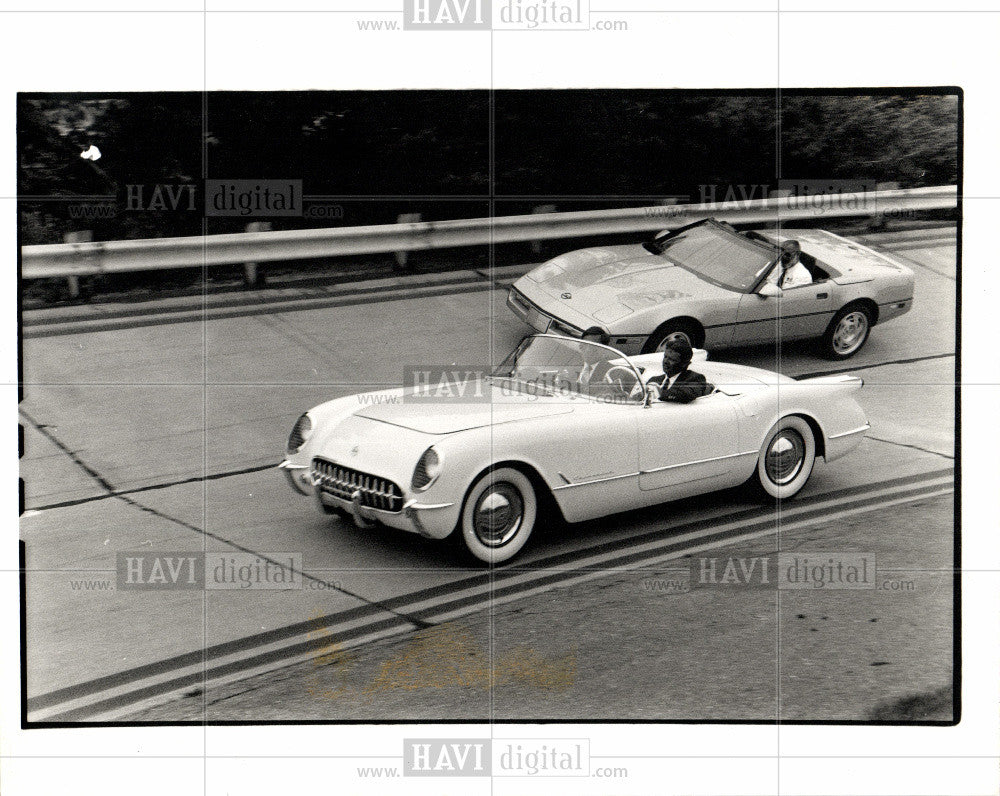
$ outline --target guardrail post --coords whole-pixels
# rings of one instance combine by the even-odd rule
[[[266,283],[266,278],[262,270],[260,270],[257,262],[244,262],[244,285],[245,289],[259,289],[264,287]],[[264,232],[273,230],[271,222],[251,222],[246,225],[246,232]]]
[[[650,215],[661,215],[665,221],[671,221],[680,215],[680,211],[672,211],[666,210],[660,211],[656,208],[650,208]],[[657,201],[657,206],[666,207],[676,206],[680,203],[677,197],[665,197]]]
[[[69,232],[64,234],[64,243],[74,243],[91,242],[93,239],[93,231],[85,230]],[[79,277],[75,275],[70,275],[66,277],[68,285],[68,291],[70,298],[76,299],[80,297],[80,290]]]
[[[877,210],[872,215],[869,224],[870,228],[874,230],[879,230],[883,229],[887,226],[887,222],[884,211]],[[876,192],[888,190],[899,190],[899,183],[895,181],[888,181],[876,183],[875,190]]]
[[[556,205],[552,204],[546,204],[533,207],[532,214],[547,214],[556,212]],[[533,254],[540,255],[542,250],[542,243],[538,240],[533,240],[531,243],[531,249]]]
[[[420,213],[405,213],[397,215],[397,223],[401,224],[410,223],[416,223],[421,221],[422,217]],[[409,251],[396,251],[395,254],[397,265],[400,269],[406,269]]]

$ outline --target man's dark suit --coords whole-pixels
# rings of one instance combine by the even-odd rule
[[[666,391],[662,391],[662,386],[666,378],[665,374],[650,378],[648,383],[658,385],[661,389],[660,400],[683,403],[688,403],[699,397],[710,394],[714,389],[714,385],[708,382],[702,374],[689,370],[685,370],[677,377]]]

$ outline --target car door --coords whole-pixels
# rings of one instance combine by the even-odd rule
[[[490,455],[495,458],[526,452],[534,466],[553,484],[554,494],[566,520],[574,522],[636,508],[640,503],[637,499],[637,412],[642,412],[642,404],[635,401],[620,403],[605,403],[579,396],[568,395],[564,398],[542,399],[563,401],[574,407],[572,411],[534,422],[500,424],[493,428],[490,443]]]
[[[639,485],[642,491],[659,490],[670,491],[675,488],[687,493],[695,493],[695,482],[704,482],[705,491],[712,490],[711,479],[719,479],[729,474],[738,451],[739,431],[737,414],[732,397],[717,391],[687,404],[655,401],[637,413],[640,478]]]
[[[831,284],[827,279],[819,282],[785,289],[780,296],[764,296],[757,292],[745,294],[741,297],[736,327],[734,331],[732,343],[736,345],[773,342],[777,339],[787,340],[821,336],[834,313]]]

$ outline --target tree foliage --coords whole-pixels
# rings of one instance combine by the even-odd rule
[[[91,229],[98,240],[239,230],[246,220],[209,218],[186,209],[129,209],[128,186],[145,186],[146,196],[157,185],[194,186],[200,201],[204,179],[303,179],[305,194],[337,197],[349,210],[339,224],[391,223],[399,212],[419,212],[431,220],[487,215],[492,197],[496,214],[528,211],[535,204],[554,200],[559,209],[612,206],[674,195],[698,199],[704,185],[776,186],[779,179],[898,181],[903,187],[954,183],[957,178],[957,97],[948,95],[850,96],[762,92],[747,96],[668,90],[599,90],[534,91],[240,92],[131,94],[122,96],[30,95],[19,98],[17,121],[22,242],[54,242],[73,229]],[[74,198],[107,196],[117,211],[110,217],[79,217]],[[97,163],[79,158],[80,153],[93,143],[104,155]],[[310,219],[274,219],[275,226],[317,226]]]

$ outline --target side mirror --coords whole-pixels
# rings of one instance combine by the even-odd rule
[[[782,288],[771,282],[765,282],[757,291],[760,298],[765,299],[769,297],[776,298],[780,297],[784,294]]]

